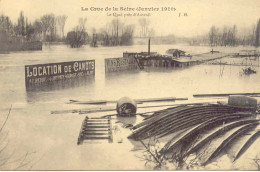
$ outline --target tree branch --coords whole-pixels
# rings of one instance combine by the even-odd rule
[[[8,114],[5,121],[0,130],[0,134],[5,125],[10,115],[10,114],[12,107],[12,103],[11,106],[9,110]]]

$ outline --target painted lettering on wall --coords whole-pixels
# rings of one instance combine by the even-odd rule
[[[70,62],[54,63],[47,64],[27,65],[25,67],[25,78],[26,86],[29,84],[34,84],[46,82],[50,82],[56,80],[60,80],[78,77],[85,76],[95,75],[95,61],[93,60],[87,60],[83,61],[74,61]]]
[[[112,72],[128,70],[133,69],[138,69],[138,65],[135,59],[131,57],[125,57],[121,58],[113,58],[105,59],[105,71],[108,72]]]

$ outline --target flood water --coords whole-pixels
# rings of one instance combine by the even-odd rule
[[[193,98],[192,94],[209,93],[227,93],[260,92],[260,68],[255,68],[258,73],[247,76],[241,75],[242,67],[238,66],[225,66],[222,77],[220,74],[220,65],[199,65],[181,69],[162,69],[156,68],[139,71],[131,71],[119,73],[105,74],[104,63],[104,58],[122,57],[124,51],[133,52],[147,51],[147,46],[143,45],[138,45],[122,47],[106,47],[92,48],[88,46],[77,49],[72,49],[65,45],[45,45],[42,51],[26,52],[17,52],[6,54],[0,54],[0,105],[1,121],[4,121],[10,107],[12,105],[10,116],[0,137],[3,138],[8,132],[8,148],[3,154],[6,156],[12,155],[12,159],[20,158],[29,153],[31,154],[25,157],[30,163],[26,166],[20,168],[23,169],[29,169],[31,164],[32,170],[98,170],[102,169],[113,170],[137,170],[148,169],[144,166],[144,162],[137,158],[132,150],[134,146],[126,139],[128,132],[122,131],[122,136],[124,140],[123,144],[93,143],[79,146],[76,144],[82,121],[86,115],[70,114],[51,114],[51,111],[67,109],[88,108],[94,107],[89,105],[75,105],[67,104],[70,99],[83,100],[117,100],[122,97],[127,96],[136,99],[168,97],[186,97],[190,99],[184,103],[202,101],[218,101],[213,99],[198,99]],[[86,80],[79,79],[43,88],[36,91],[26,91],[25,84],[25,76],[24,65],[39,64],[83,60],[91,60],[95,60],[95,78]],[[164,54],[167,49],[174,48],[181,49],[191,54],[205,53],[210,51],[211,47],[194,47],[183,45],[151,45],[151,51]],[[253,47],[238,47],[232,48],[224,47],[218,47],[213,50],[224,52],[236,52],[242,49],[253,49]],[[227,165],[229,169],[251,169],[253,165],[249,164],[245,166],[237,166]],[[12,169],[18,166],[14,163],[9,163],[0,167],[3,169]],[[108,114],[114,114],[115,112],[105,113]]]

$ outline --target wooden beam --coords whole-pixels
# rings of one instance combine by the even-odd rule
[[[141,104],[145,102],[150,102],[167,101],[171,101],[184,100],[188,100],[188,98],[184,98],[168,97],[165,97],[161,98],[156,98],[140,99],[135,99],[135,100],[137,104]],[[92,100],[88,101],[74,100],[69,100],[70,102],[68,103],[73,104],[99,104],[116,103],[117,103],[117,101],[111,100],[112,101],[108,100],[110,101],[104,100]]]
[[[223,97],[233,95],[244,95],[249,96],[256,95],[260,95],[260,93],[227,93],[223,94],[194,94],[193,97]]]

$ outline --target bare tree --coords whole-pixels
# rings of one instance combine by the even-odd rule
[[[55,22],[55,18],[53,14],[47,14],[43,16],[42,16],[40,20],[41,21],[42,29],[44,36],[44,40],[46,40],[47,31],[48,32],[50,32],[52,36],[53,32],[54,34]]]
[[[259,19],[257,24],[255,36],[255,46],[258,47],[259,45],[260,31],[260,19]]]
[[[36,20],[33,24],[33,26],[35,30],[35,34],[39,37],[40,37],[43,31],[42,22],[38,20]]]
[[[20,17],[18,19],[18,25],[17,26],[18,30],[17,30],[19,35],[25,36],[25,18],[22,10],[20,13]]]
[[[132,40],[134,31],[134,25],[127,25],[124,30],[124,31],[121,36],[120,45],[132,45],[133,43],[133,38]]]
[[[9,143],[7,139],[8,133],[8,131],[0,140],[0,147],[1,145],[0,152],[0,169],[11,170],[22,170],[20,169],[26,170],[30,170],[36,163],[40,161],[41,158],[36,161],[35,162],[35,157],[31,156],[37,152],[25,152],[27,153],[18,155],[16,149],[14,150],[10,153],[10,150],[7,149],[9,145]],[[11,112],[12,108],[12,104],[9,109],[8,113],[0,129],[0,133],[1,135],[3,134],[3,130],[5,127],[9,119]]]
[[[216,27],[214,26],[212,26],[210,30],[209,35],[210,46],[216,46],[217,37],[218,31]]]
[[[121,29],[121,36],[123,33],[123,29],[124,23],[123,23],[117,18],[118,19],[113,19],[111,23],[112,27],[112,37],[114,37],[115,41],[115,45],[116,45],[120,44],[119,40],[120,42],[119,37],[120,37],[119,32]]]
[[[81,18],[80,17],[78,26],[75,27],[73,31],[69,32],[67,35],[67,40],[71,47],[72,48],[78,48],[82,46],[82,45],[86,43],[87,34],[85,26],[87,21],[87,18]]]
[[[64,34],[64,30],[65,26],[68,16],[64,15],[60,15],[62,16],[57,16],[56,18],[56,22],[59,27],[60,27],[62,35],[62,37],[63,39],[65,35]]]
[[[140,19],[139,18],[139,23],[141,27],[140,37],[147,37],[148,35],[148,26],[150,25],[150,21],[148,19],[144,18]]]

